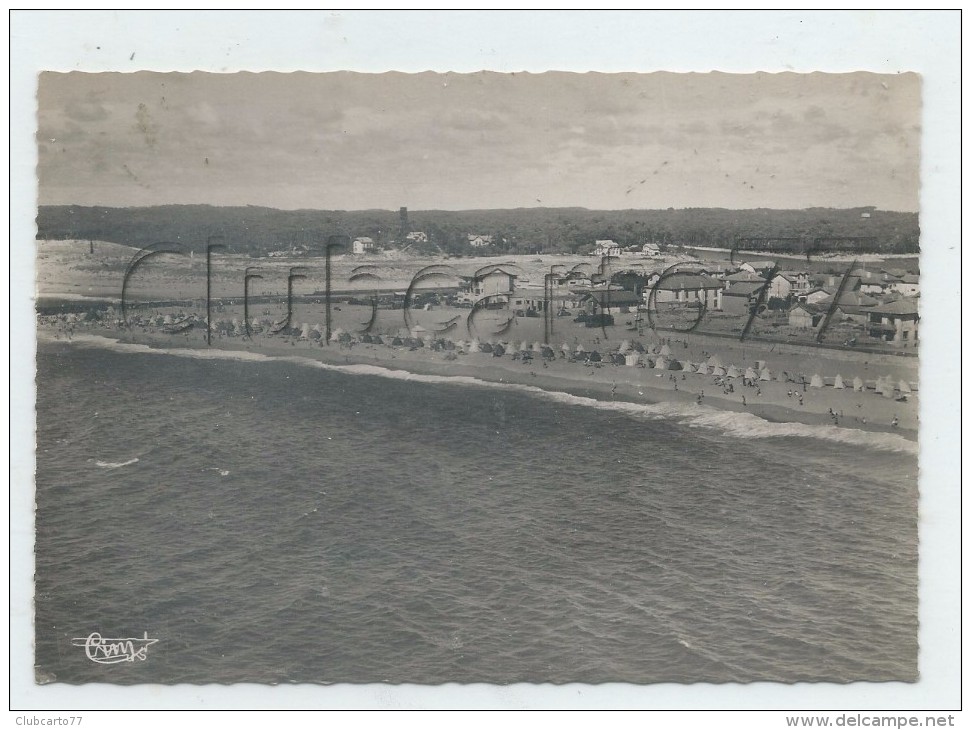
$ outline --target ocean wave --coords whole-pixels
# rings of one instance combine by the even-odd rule
[[[138,457],[122,462],[108,462],[97,460],[94,462],[96,466],[103,468],[112,469],[120,468],[126,466],[139,462]]]
[[[805,424],[797,422],[773,422],[747,412],[721,410],[704,405],[669,402],[642,404],[626,401],[605,401],[560,391],[548,390],[532,385],[485,380],[471,376],[425,374],[369,364],[333,364],[302,356],[274,356],[246,351],[217,349],[161,348],[135,343],[123,343],[101,335],[76,334],[73,343],[110,349],[120,352],[167,355],[204,360],[227,360],[257,362],[286,362],[301,366],[342,373],[432,384],[463,385],[519,392],[564,405],[593,408],[653,420],[674,419],[690,427],[711,429],[736,437],[748,439],[791,438],[808,438],[880,450],[914,454],[918,453],[918,444],[898,434],[868,431],[825,424]]]

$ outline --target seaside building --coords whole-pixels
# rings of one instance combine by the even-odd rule
[[[800,329],[809,329],[817,327],[822,320],[824,315],[818,308],[812,305],[802,304],[798,304],[791,309],[788,315],[788,326]]]
[[[679,272],[658,279],[657,283],[644,290],[645,303],[649,303],[649,299],[653,290],[655,304],[670,303],[683,303],[700,302],[710,309],[722,309],[722,283],[709,275],[684,272]]]
[[[505,270],[497,266],[485,272],[460,277],[462,281],[462,291],[474,302],[484,297],[488,296],[492,298],[492,303],[508,302],[511,296],[516,290],[516,281],[518,275]]]
[[[868,310],[867,331],[870,336],[904,347],[916,347],[919,339],[918,328],[919,317],[918,302],[913,298],[906,298],[887,303],[874,305]]]
[[[596,240],[595,243],[594,255],[602,257],[603,256],[618,257],[621,255],[621,246],[612,240],[607,239],[605,240]]]
[[[648,243],[643,245],[641,252],[642,255],[650,257],[660,257],[662,254],[659,246],[655,243]]]
[[[491,246],[493,242],[493,235],[484,235],[469,233],[467,236],[468,244],[476,248]]]
[[[915,274],[904,274],[899,281],[895,282],[891,285],[891,289],[895,292],[905,297],[912,297],[919,296],[920,292],[919,276]]]
[[[633,292],[622,289],[609,289],[600,291],[590,291],[580,297],[580,305],[590,314],[596,315],[601,314],[619,314],[637,311],[637,307],[642,303],[642,299]]]
[[[749,315],[758,300],[760,290],[764,289],[764,280],[760,282],[738,282],[721,292],[721,309],[725,314],[740,315]]]
[[[405,236],[406,240],[410,241],[414,243],[423,243],[429,241],[428,236],[425,232],[419,231],[410,232]]]
[[[357,237],[352,244],[352,250],[354,254],[365,254],[373,252],[375,245],[373,239],[369,237]]]

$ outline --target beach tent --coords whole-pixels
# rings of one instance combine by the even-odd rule
[[[631,349],[639,353],[645,353],[645,348],[639,341],[635,341],[631,343]]]
[[[538,341],[535,341],[532,346],[531,350],[537,353],[542,353],[543,349],[545,346],[544,344]]]
[[[884,387],[882,391],[882,395],[886,398],[894,398],[894,387],[891,381],[889,379],[884,382]]]
[[[478,348],[480,352],[487,353],[493,353],[493,345],[488,342],[484,343],[480,343]]]
[[[898,382],[898,390],[902,393],[911,393],[912,390],[908,382],[902,379]]]
[[[623,340],[618,349],[618,353],[625,354],[631,349],[631,345],[629,340]]]
[[[305,340],[309,339],[311,330],[309,323],[303,323],[301,326],[300,338]]]
[[[529,343],[524,340],[520,344],[518,349],[521,352],[529,351],[530,347]]]
[[[743,377],[748,380],[753,381],[758,380],[758,375],[753,368],[750,367],[745,370]]]
[[[445,353],[444,359],[449,361],[456,360],[457,356],[455,352],[453,351],[449,351]]]
[[[864,384],[862,380],[859,376],[855,376],[853,380],[853,390],[859,392],[864,391]]]
[[[464,351],[468,348],[468,343],[463,339],[459,339],[459,340],[455,342],[455,349]]]
[[[372,343],[381,345],[385,344],[383,338],[379,335],[374,335],[372,338]]]
[[[472,353],[476,353],[480,352],[480,344],[477,338],[473,338],[468,345],[468,352]]]
[[[819,388],[823,388],[823,381],[820,375],[818,373],[813,375],[809,384],[809,387]]]
[[[166,314],[163,319],[163,325],[170,325],[173,323],[173,319],[171,315],[170,314]],[[238,324],[237,320],[233,320],[234,324],[238,326]]]
[[[741,376],[741,374],[737,367],[733,365],[730,365],[726,372],[726,376],[732,378],[737,378]]]
[[[684,370],[682,365],[681,362],[676,359],[672,359],[668,361],[667,370],[678,371]]]
[[[704,362],[700,362],[695,365],[694,373],[698,374],[707,375],[708,373],[708,367]]]
[[[589,362],[601,362],[602,358],[598,351],[593,351],[588,354],[587,358]]]
[[[833,387],[836,389],[845,389],[845,385],[840,373],[835,376]]]
[[[640,355],[636,353],[627,353],[624,357],[626,366],[633,367],[637,365],[640,361]]]
[[[364,333],[361,338],[361,341],[366,344],[371,344],[372,342],[372,338],[370,334],[368,333]]]
[[[725,376],[726,372],[724,368],[720,366],[714,366],[711,375],[716,376]]]
[[[442,348],[446,351],[452,351],[456,349],[456,344],[450,339],[446,338],[442,340]]]
[[[665,343],[660,349],[658,354],[665,357],[670,357],[671,353],[670,347]]]
[[[391,344],[393,346],[401,346],[404,344],[402,339],[396,336],[392,339]],[[332,339],[334,339],[333,336],[332,334]]]
[[[760,371],[759,378],[762,381],[772,381],[772,376],[771,372],[768,368],[764,368]]]
[[[555,353],[552,348],[548,347],[549,346],[544,346],[541,352],[542,358],[546,360],[551,360],[555,359]]]
[[[708,358],[707,365],[714,368],[722,368],[722,363],[720,359],[717,355],[713,355]]]
[[[497,344],[492,347],[492,353],[494,357],[500,357],[505,354],[505,349],[501,344]]]
[[[582,354],[586,352],[582,345],[583,344],[578,344],[575,350],[576,354]]]
[[[668,370],[669,362],[665,358],[661,357],[656,360],[654,367],[655,369],[664,370]]]
[[[626,365],[626,359],[624,355],[620,353],[614,353],[609,356],[614,365]]]

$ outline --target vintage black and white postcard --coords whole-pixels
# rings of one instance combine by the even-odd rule
[[[920,683],[919,447],[925,438],[924,263],[929,247],[954,244],[926,237],[921,182],[923,80],[919,70],[837,72],[502,72],[161,72],[132,64],[127,73],[48,69],[36,76],[37,222],[30,248],[36,260],[36,412],[34,670],[37,684],[461,684]]]

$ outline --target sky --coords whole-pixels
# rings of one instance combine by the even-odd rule
[[[284,209],[472,209],[579,206],[594,209],[717,207],[740,208],[875,207],[886,210],[919,210],[920,78],[914,74],[797,74],[651,73],[647,74],[501,73],[448,74],[272,73],[71,73],[41,73],[38,90],[38,173],[39,203],[120,206],[176,204],[260,205]]]

